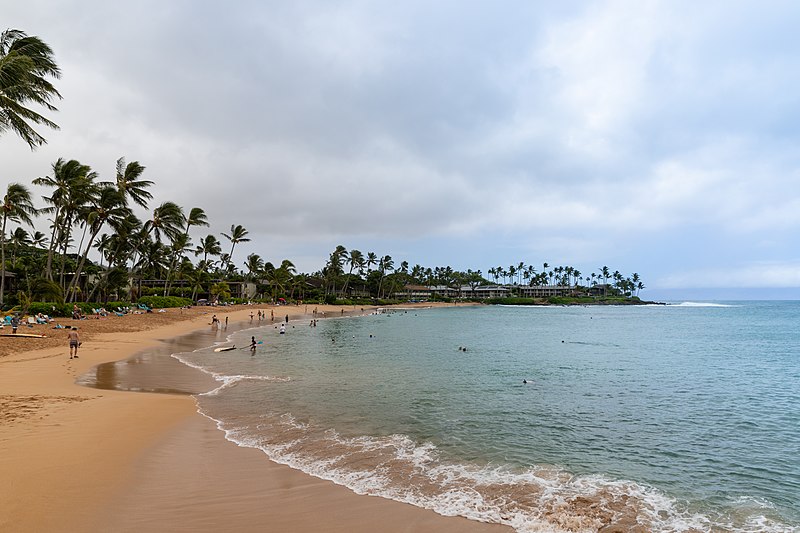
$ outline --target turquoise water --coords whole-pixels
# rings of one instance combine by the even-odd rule
[[[263,449],[270,458],[347,486],[360,493],[377,494],[452,514],[511,525],[519,531],[595,531],[605,523],[639,524],[651,531],[796,531],[800,529],[800,340],[795,329],[800,321],[800,302],[742,302],[738,303],[624,307],[460,307],[400,311],[360,317],[291,323],[284,336],[271,325],[234,334],[229,342],[246,347],[251,334],[263,342],[252,357],[248,349],[216,354],[208,348],[179,357],[219,377],[222,387],[199,398],[200,408],[238,443]]]

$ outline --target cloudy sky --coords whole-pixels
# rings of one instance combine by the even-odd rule
[[[428,266],[481,269],[523,263],[571,265],[588,274],[606,265],[625,274],[640,273],[650,297],[748,288],[756,295],[784,294],[780,287],[800,287],[800,38],[800,2],[668,1],[547,2],[523,1],[319,1],[277,2],[0,0],[3,28],[17,28],[44,39],[53,49],[64,76],[56,84],[63,96],[53,117],[61,131],[41,130],[50,143],[34,152],[10,133],[0,138],[0,182],[23,181],[47,174],[56,158],[78,159],[109,180],[121,155],[146,165],[145,177],[156,183],[154,205],[167,200],[205,209],[217,234],[238,223],[247,227],[253,242],[237,246],[235,260],[240,266],[251,251],[275,263],[289,257],[301,271],[317,271],[337,244]]]

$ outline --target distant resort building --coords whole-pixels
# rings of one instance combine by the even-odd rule
[[[563,286],[486,285],[473,287],[468,285],[463,285],[459,287],[454,287],[439,285],[435,286],[411,285],[406,285],[402,290],[394,293],[392,297],[403,300],[422,301],[435,297],[441,297],[457,299],[478,299],[501,298],[516,296],[528,298],[542,298],[566,296],[576,296],[587,295],[587,290],[582,288]],[[602,287],[596,296],[604,294]],[[588,294],[592,295],[593,290],[589,289]]]

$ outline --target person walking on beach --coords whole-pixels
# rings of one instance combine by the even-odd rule
[[[251,310],[250,312],[250,323],[252,323],[254,318],[254,314]]]
[[[285,317],[285,321],[288,325],[289,319],[288,313]]]
[[[19,313],[15,313],[11,319],[12,334],[16,334],[20,323]]]
[[[70,350],[70,359],[78,358],[78,349],[81,343],[77,329],[74,325],[68,333],[69,344]]]

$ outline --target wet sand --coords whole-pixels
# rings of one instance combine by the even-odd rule
[[[119,318],[118,322],[102,322],[104,331],[86,331],[80,359],[68,361],[64,346],[21,352],[0,345],[0,404],[0,502],[0,531],[360,531],[510,531],[506,528],[440,515],[412,506],[375,497],[359,496],[346,489],[269,461],[259,450],[240,448],[227,440],[211,421],[198,414],[191,393],[210,389],[214,382],[209,377],[174,360],[169,353],[222,341],[227,333],[209,329],[207,311],[195,309],[190,317],[169,312],[147,322],[148,315]],[[212,310],[230,316],[232,327],[249,326],[249,313],[259,308]],[[308,320],[303,307],[275,308],[276,315]],[[103,388],[91,388],[74,384],[77,377]],[[341,307],[319,308],[331,316],[339,315]],[[128,390],[160,391],[156,393],[133,393]]]

